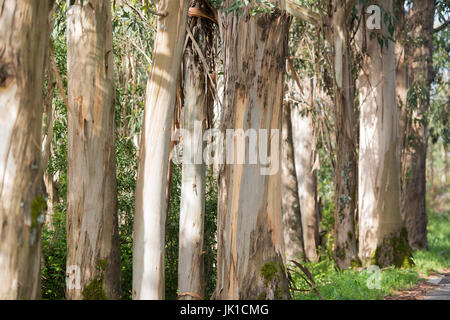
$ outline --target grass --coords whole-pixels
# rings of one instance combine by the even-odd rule
[[[372,268],[361,270],[352,269],[346,270],[335,270],[334,263],[330,260],[325,260],[315,264],[305,264],[313,275],[319,292],[324,299],[329,300],[378,300],[390,294],[392,290],[405,289],[409,288],[418,282],[419,276],[415,270],[390,268],[389,269],[379,270]],[[304,293],[302,292],[295,292],[293,298],[300,300],[317,300],[318,296],[313,292]],[[305,290],[310,288],[296,271],[292,277],[296,283],[297,288]]]
[[[421,277],[436,272],[441,272],[450,266],[450,214],[431,211],[428,215],[428,232],[429,250],[418,251],[413,254],[415,265],[412,269],[400,269],[393,267],[377,271],[373,269],[362,269],[336,270],[331,258],[324,259],[318,263],[307,263],[303,264],[312,272],[318,290],[323,298],[329,300],[378,300],[391,294],[396,290],[408,289],[418,283]],[[298,289],[309,290],[310,286],[302,279],[300,271],[296,268],[290,268],[294,270],[292,277]],[[293,292],[293,298],[300,300],[318,300],[317,293],[311,292]]]
[[[450,213],[444,213],[432,212],[427,216],[429,217],[428,230],[429,251],[424,250],[415,252],[413,258],[416,266],[415,268],[417,272],[424,276],[436,272],[441,272],[450,266]]]

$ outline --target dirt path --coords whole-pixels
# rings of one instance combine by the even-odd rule
[[[437,289],[430,292],[424,297],[424,300],[450,300],[450,273],[445,273],[447,274],[444,274],[436,280],[436,284],[439,285]]]
[[[450,267],[443,272],[444,273],[431,275],[422,280],[419,284],[407,290],[395,291],[392,296],[385,297],[385,300],[450,300]]]

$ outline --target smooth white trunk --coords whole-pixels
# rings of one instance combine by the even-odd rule
[[[294,156],[291,117],[292,102],[285,101],[283,106],[282,123],[282,147],[281,171],[282,187],[282,205],[283,227],[283,233],[286,257],[288,264],[291,260],[300,261],[304,260],[304,253],[303,236],[298,186]]]
[[[295,166],[298,185],[298,195],[300,204],[301,220],[305,256],[308,261],[318,261],[318,255],[317,251],[319,234],[319,220],[316,203],[317,191],[317,182],[316,171],[314,165],[316,160],[312,119],[310,114],[302,114],[301,109],[305,106],[303,105],[291,109],[292,135],[293,139]],[[309,96],[311,91],[305,90]],[[308,97],[305,98],[309,101]]]
[[[187,12],[189,1],[185,0],[162,0],[158,11],[167,13],[167,17],[158,17],[157,34],[155,40],[154,58],[151,73],[147,85],[144,120],[140,146],[140,154],[136,196],[133,247],[133,299],[164,299],[164,244],[165,234],[167,177],[172,119],[175,102],[177,80],[181,63],[186,26]]]

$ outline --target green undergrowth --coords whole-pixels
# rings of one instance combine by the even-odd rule
[[[311,272],[314,278],[318,290],[323,298],[327,300],[376,300],[381,299],[385,296],[390,294],[393,290],[406,289],[417,283],[419,279],[418,273],[410,269],[402,269],[392,268],[380,270],[379,274],[376,269],[359,269],[339,270],[335,269],[333,261],[327,259],[315,264],[307,263],[305,265]],[[308,292],[293,292],[292,294],[294,299],[303,300],[319,300],[318,295],[313,291]],[[298,289],[307,290],[311,288],[301,277],[298,270],[296,268],[293,277]]]
[[[364,268],[357,268],[346,270],[339,270],[335,268],[335,264],[329,255],[317,263],[303,263],[313,275],[319,293],[325,300],[378,300],[390,295],[396,290],[408,289],[418,283],[421,278],[431,273],[437,273],[441,272],[450,266],[450,214],[430,211],[428,215],[428,234],[429,250],[415,251],[412,258],[416,266],[401,269],[394,267],[379,269],[374,267]],[[302,273],[298,268],[290,266],[292,276],[297,289],[304,290],[312,289],[302,277]],[[293,299],[302,300],[319,300],[318,295],[312,290],[308,292],[291,291]]]
[[[428,215],[428,242],[429,248],[426,250],[416,251],[413,255],[413,260],[416,266],[415,268],[423,277],[433,273],[439,273],[450,267],[450,213],[441,213],[432,211]]]

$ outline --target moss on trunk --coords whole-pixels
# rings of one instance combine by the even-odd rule
[[[285,290],[283,290],[282,285],[283,280],[286,276],[285,266],[281,263],[277,264],[274,260],[266,263],[261,267],[260,274],[264,282],[265,287],[265,291],[261,292],[258,296],[258,300],[265,300],[267,299],[282,300],[286,298],[282,295]]]
[[[394,265],[395,267],[402,268],[407,268],[411,267],[415,264],[412,259],[412,251],[408,243],[407,229],[403,227],[399,232],[392,233],[384,238],[382,242],[377,247],[372,256],[371,261],[370,261],[372,265],[377,265],[381,267],[390,266]]]

